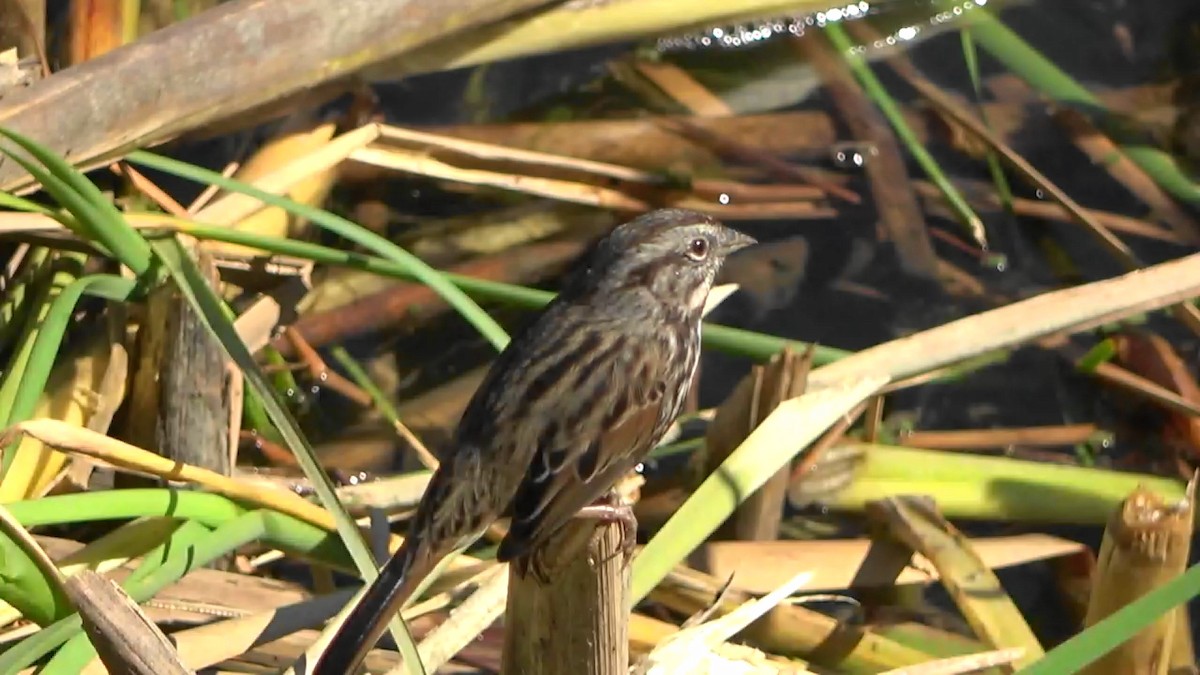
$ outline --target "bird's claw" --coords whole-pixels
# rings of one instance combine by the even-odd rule
[[[618,554],[623,556],[622,571],[631,563],[637,540],[637,521],[631,506],[621,503],[610,494],[583,508],[578,512],[577,517],[607,523],[619,523],[622,527],[620,548],[616,552],[593,562],[597,565],[607,562]],[[519,574],[523,576],[532,576],[542,585],[548,585],[553,576],[550,562],[542,549],[535,548],[524,555],[519,557],[513,561]]]
[[[517,571],[520,576],[525,577],[532,577],[537,581],[539,585],[545,586],[549,584],[552,577],[551,570],[541,550],[535,549],[527,554],[518,558],[513,561],[518,567]]]
[[[619,523],[622,527],[621,546],[619,552],[623,557],[623,568],[627,567],[632,559],[637,540],[637,520],[631,507],[626,504],[612,503],[607,499],[585,507],[579,511],[578,517],[593,519],[608,523]],[[612,555],[596,562],[600,564],[608,561]]]

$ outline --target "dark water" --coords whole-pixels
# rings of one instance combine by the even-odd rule
[[[688,68],[744,113],[831,107],[810,69],[786,56],[786,35],[818,22],[813,15],[785,17],[670,36],[637,45],[611,45],[492,66],[484,76],[486,109],[458,105],[459,97],[444,94],[463,91],[474,72],[443,73],[378,87],[392,122],[410,124],[441,124],[487,120],[535,120],[547,110],[564,104],[618,118],[637,106],[606,79],[606,63],[634,47],[655,49],[664,58]],[[838,204],[839,216],[831,221],[737,223],[765,242],[801,235],[809,243],[809,256],[799,274],[782,274],[775,292],[737,295],[715,313],[713,321],[848,349],[859,349],[990,308],[983,300],[949,296],[936,285],[905,275],[891,246],[879,240],[875,227],[877,217],[869,198],[859,207]],[[1193,78],[1200,56],[1200,15],[1196,2],[1055,1],[1008,3],[1000,16],[1006,24],[1087,88],[1097,91]],[[1075,373],[1060,357],[1029,347],[961,382],[910,389],[891,398],[888,414],[910,417],[920,429],[984,428],[1094,422],[1126,431],[1125,411],[1091,380]],[[1070,225],[1015,222],[1001,216],[984,216],[993,253],[1003,256],[1003,269],[983,265],[954,248],[935,241],[936,253],[969,272],[990,289],[1016,298],[1060,287],[1064,282],[1042,255],[1037,236],[1047,230],[1077,265],[1079,282],[1109,277],[1123,271],[1091,239]],[[874,2],[867,13],[881,32],[899,39],[868,57],[879,58],[893,49],[903,49],[925,75],[944,88],[969,97],[971,90],[955,20],[932,11],[930,2]],[[1020,145],[1027,159],[1082,204],[1140,217],[1147,209],[1075,149],[1065,137],[1049,137]],[[1002,581],[1048,646],[1071,634],[1073,629],[1057,600],[1048,566],[1035,564],[1002,572]],[[700,406],[716,406],[750,366],[747,360],[711,352],[703,358]],[[928,149],[954,176],[990,181],[982,161],[966,161],[951,148],[931,144]],[[1167,337],[1195,365],[1200,343],[1170,320],[1156,317],[1147,325]],[[1183,247],[1125,238],[1148,264],[1190,253]],[[901,103],[915,103],[912,91],[881,66],[875,72]],[[1101,533],[1097,528],[1042,528],[1096,546]],[[974,535],[1012,533],[1026,529],[1018,525],[977,523],[965,525]],[[1120,432],[1114,457],[1147,440],[1147,434]],[[981,52],[980,67],[985,80],[1005,70]],[[958,234],[956,223],[931,215],[930,224]],[[936,606],[951,606],[939,586],[927,593]],[[1018,196],[1039,197],[1017,180],[1010,181]],[[871,194],[861,175],[849,185],[863,196]],[[1187,92],[1166,106],[1188,103]],[[920,176],[920,169],[909,163],[910,176]],[[658,471],[676,470],[667,462]]]
[[[742,113],[832,108],[816,77],[786,46],[787,35],[831,19],[829,14],[774,17],[627,44],[609,45],[374,85],[388,123],[418,126],[541,119],[549,111],[566,106],[579,115],[622,117],[643,114],[638,101],[608,76],[608,62],[635,49],[655,51],[663,58],[690,69]],[[865,197],[862,206],[838,205],[838,217],[827,221],[742,222],[737,225],[767,243],[803,236],[809,252],[798,270],[783,270],[771,292],[736,295],[713,315],[716,322],[846,349],[859,349],[990,308],[985,300],[948,295],[938,285],[904,274],[892,247],[876,234],[877,217],[863,176],[852,176],[850,187]],[[1052,61],[1094,92],[1169,81],[1187,83],[1155,118],[1163,144],[1171,143],[1171,123],[1200,103],[1200,4],[1186,0],[1041,0],[1005,3],[1000,18]],[[1021,349],[1007,362],[984,370],[963,381],[910,389],[891,398],[889,414],[906,416],[926,430],[1093,422],[1123,429],[1124,412],[1092,380],[1079,376],[1058,357],[1038,349]],[[984,215],[992,252],[1005,263],[986,265],[941,240],[933,242],[938,255],[967,271],[990,290],[1017,298],[1060,287],[1064,282],[1042,254],[1038,237],[1047,231],[1076,264],[1079,282],[1109,277],[1122,271],[1092,240],[1071,225],[1031,223]],[[968,98],[971,90],[956,21],[920,0],[845,5],[838,18],[865,15],[892,43],[866,53],[874,59],[902,49],[928,79]],[[408,338],[370,336],[357,345],[360,351],[394,349],[402,369],[419,366],[421,376],[400,395],[411,396],[489,358],[490,349],[454,318],[441,322],[439,332]],[[1019,145],[1026,158],[1084,206],[1143,217],[1147,209],[1073,147],[1066,136],[1029,138]],[[1030,565],[1000,575],[1048,644],[1071,632],[1049,590],[1053,582],[1044,566]],[[396,209],[416,219],[491,209],[497,202],[462,200],[418,179],[398,179],[386,187]],[[750,366],[746,360],[711,352],[703,358],[700,406],[717,405]],[[985,165],[934,141],[927,149],[956,177],[990,182]],[[1171,321],[1155,316],[1147,326],[1168,337],[1192,365],[1200,352],[1198,341]],[[1184,247],[1126,238],[1144,262],[1155,263],[1192,252]],[[876,66],[875,73],[902,104],[915,104],[914,93],[886,68]],[[1059,529],[1059,534],[1096,544],[1098,529]],[[981,52],[980,68],[985,79],[1004,73],[1004,68]],[[229,151],[229,138],[191,148],[219,156]],[[1015,532],[1022,528],[1001,524],[974,524],[972,533]],[[961,236],[958,224],[931,213],[928,224]],[[1121,433],[1114,455],[1146,437]],[[1017,196],[1037,198],[1037,194],[1009,176]],[[342,417],[332,400],[323,415],[331,424]],[[817,158],[821,167],[837,168],[830,158]],[[909,162],[910,176],[921,176],[920,169]],[[523,318],[512,312],[505,317],[516,324]],[[1029,132],[1043,134],[1054,127],[1041,126]],[[946,603],[936,587],[929,595]]]

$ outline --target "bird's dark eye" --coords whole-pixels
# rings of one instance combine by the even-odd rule
[[[691,259],[697,261],[702,261],[707,257],[709,250],[709,241],[701,236],[690,241],[688,245],[686,255]]]

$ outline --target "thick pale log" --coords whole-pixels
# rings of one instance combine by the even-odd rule
[[[46,8],[44,0],[0,0],[0,52],[15,47],[20,58],[38,55],[38,41],[44,33]]]
[[[348,76],[372,62],[394,57],[441,38],[547,4],[546,0],[233,0],[89,61],[63,70],[27,89],[7,95],[0,104],[0,124],[31,137],[78,164],[93,166],[135,147],[155,144],[213,121],[222,119],[330,80]],[[0,158],[0,189],[11,190],[30,185],[24,171],[10,160]]]

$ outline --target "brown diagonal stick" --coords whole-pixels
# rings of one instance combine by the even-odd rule
[[[1130,160],[1111,140],[1099,130],[1079,111],[1063,108],[1053,112],[1053,118],[1066,130],[1077,147],[1088,156],[1094,165],[1104,168],[1108,173],[1147,206],[1175,232],[1193,245],[1200,241],[1200,228],[1195,220],[1166,193],[1137,165]]]
[[[866,162],[865,171],[882,225],[896,249],[903,267],[908,273],[931,279],[937,279],[937,258],[924,224],[925,220],[915,195],[908,189],[909,175],[898,144],[887,122],[864,93],[824,36],[815,31],[809,32],[792,40],[798,50],[821,75],[824,85],[847,127],[856,140],[867,143],[875,149],[875,155]]]
[[[1098,222],[1115,231],[1158,240],[1185,246],[1186,240],[1170,230],[1144,220],[1120,214],[1088,208],[1086,212]],[[1073,216],[1059,204],[1017,197],[1011,199],[1012,210],[1016,215],[1040,219],[1073,222]],[[954,182],[971,204],[976,207],[996,209],[1004,206],[994,191],[994,185],[980,181],[957,179]],[[924,180],[914,180],[913,189],[926,200],[943,200],[942,192],[932,183]]]
[[[83,570],[64,582],[66,592],[80,613],[85,631],[109,672],[130,675],[186,675],[192,673],[181,661],[179,655],[165,635],[145,616],[127,594],[110,581],[91,570]]]
[[[709,128],[702,127],[685,118],[659,118],[655,121],[662,127],[709,148],[718,155],[758,166],[779,179],[806,182],[828,193],[853,204],[862,203],[858,194],[834,181],[823,170],[792,164],[763,149],[752,147]]]
[[[1045,426],[1039,427],[914,431],[904,434],[899,440],[899,445],[932,449],[959,450],[986,450],[999,449],[1015,445],[1037,445],[1048,446],[1073,445],[1090,441],[1099,431],[1093,423],[1078,424]]]
[[[374,404],[370,394],[329,367],[312,346],[294,327],[284,329],[283,336],[289,341],[295,354],[303,363],[313,380],[332,390],[336,391],[352,401],[365,408],[369,408]]]

